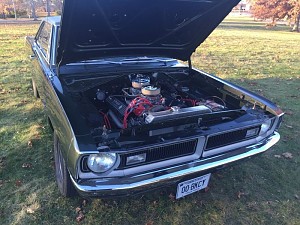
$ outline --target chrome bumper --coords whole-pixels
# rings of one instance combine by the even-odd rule
[[[232,163],[264,152],[267,150],[279,141],[280,137],[279,133],[275,132],[271,136],[256,144],[237,149],[220,155],[204,159],[200,159],[187,163],[144,173],[124,177],[104,178],[98,179],[80,180],[76,181],[71,175],[71,179],[75,187],[80,195],[88,197],[112,197],[132,195],[140,193],[161,187],[171,185],[176,183],[188,176],[194,176],[208,173],[226,166]]]

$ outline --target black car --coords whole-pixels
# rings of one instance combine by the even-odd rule
[[[235,0],[154,0],[150,1],[136,0],[116,0],[112,1],[96,0],[65,0],[62,17],[50,17],[43,20],[35,37],[27,37],[27,44],[33,64],[33,72],[32,83],[35,96],[40,97],[45,107],[49,122],[54,134],[54,146],[56,177],[60,192],[65,196],[71,196],[78,192],[83,196],[100,197],[127,196],[169,185],[177,185],[176,199],[182,197],[204,188],[208,185],[211,172],[224,167],[232,163],[264,152],[278,142],[280,137],[277,131],[282,119],[283,113],[274,103],[243,88],[192,67],[191,55],[239,1]]]

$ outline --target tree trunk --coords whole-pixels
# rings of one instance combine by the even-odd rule
[[[276,26],[276,18],[274,17],[272,17],[272,21],[271,25],[274,26]]]
[[[33,20],[37,20],[36,11],[35,7],[35,3],[34,0],[30,0],[31,10],[31,18],[32,16]]]
[[[296,16],[294,25],[292,31],[299,32],[300,30],[299,31],[300,21],[300,13]]]
[[[14,0],[12,0],[14,13],[15,19],[16,20],[17,20],[17,16],[15,4]]]
[[[49,0],[46,0],[47,16],[49,17],[50,15],[50,7]]]

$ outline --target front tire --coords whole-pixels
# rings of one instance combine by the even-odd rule
[[[77,195],[77,193],[74,187],[70,178],[70,175],[67,169],[66,163],[63,157],[61,150],[61,145],[59,139],[54,131],[54,153],[55,167],[55,171],[56,181],[60,192],[63,196],[68,197],[72,197]]]

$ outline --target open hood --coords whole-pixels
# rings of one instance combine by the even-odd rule
[[[61,65],[73,62],[106,57],[121,56],[151,56],[168,57],[183,60],[188,60],[191,55],[195,50],[209,35],[240,0],[87,0],[64,0],[64,5],[59,40],[59,45],[57,55],[57,63]]]

